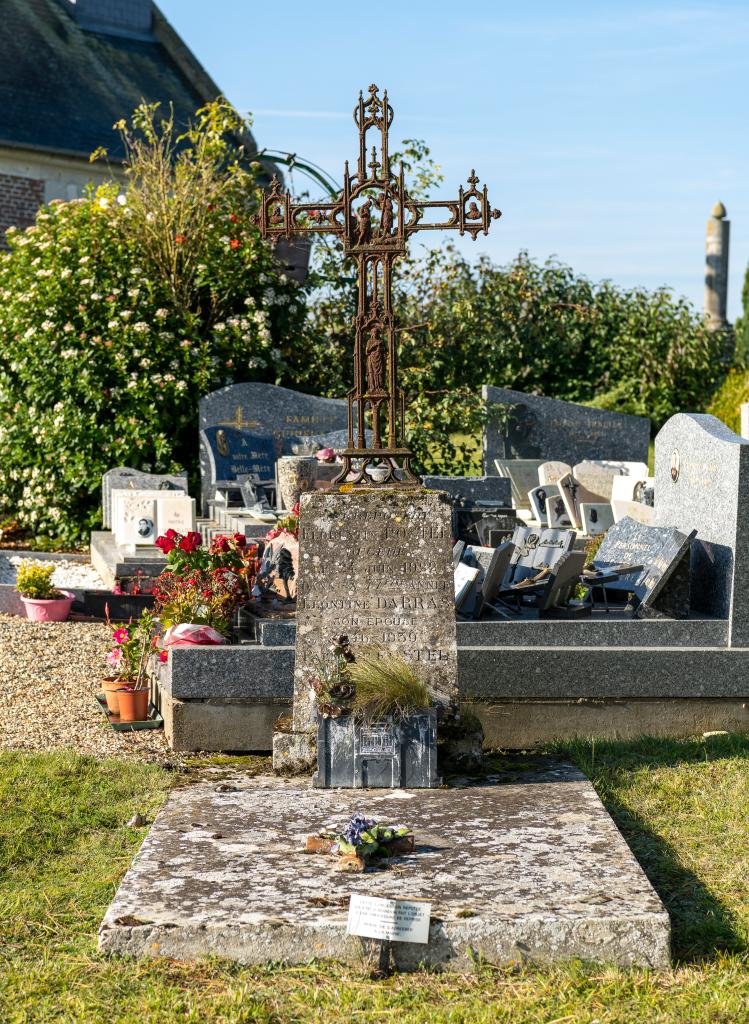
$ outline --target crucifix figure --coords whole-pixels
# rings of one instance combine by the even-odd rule
[[[381,99],[376,85],[370,85],[366,100],[361,92],[353,114],[360,138],[356,171],[352,174],[346,161],[342,192],[330,203],[294,203],[275,176],[255,218],[263,238],[289,237],[305,234],[328,233],[342,238],[344,257],[356,260],[358,281],[358,308],[354,323],[354,386],[348,393],[348,444],[341,454],[344,465],[335,482],[353,479],[354,484],[412,486],[419,482],[410,469],[411,454],[404,442],[405,397],[397,382],[397,327],[392,306],[392,279],[394,262],[406,254],[406,241],[419,231],[453,229],[476,239],[480,231],[487,235],[491,220],[502,215],[490,206],[486,185],[480,191],[474,170],[469,174],[467,188],[459,187],[457,199],[428,202],[413,199],[406,190],[402,164],[397,175],[391,171],[388,136],[394,115],[385,91]],[[379,156],[374,144],[367,163],[367,137],[370,130],[379,135]],[[368,471],[368,467],[386,469],[375,480]],[[368,418],[372,428],[372,443],[367,445],[366,430]],[[379,225],[374,219],[379,211]]]

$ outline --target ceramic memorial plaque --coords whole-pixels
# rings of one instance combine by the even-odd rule
[[[580,505],[582,521],[582,531],[584,535],[592,537],[606,532],[613,523],[613,512],[610,503],[589,503],[585,502]]]
[[[543,484],[530,490],[528,495],[534,517],[541,526],[549,526],[547,507],[547,501],[556,498],[561,498],[558,486],[554,484]]]
[[[548,497],[546,503],[546,521],[549,528],[572,528],[572,522],[568,513],[560,492],[557,495]]]
[[[184,536],[195,529],[195,499],[191,498],[186,495],[165,495],[156,499],[157,507],[157,520],[158,536],[164,535],[169,528]]]
[[[143,492],[135,491],[131,493],[126,492],[117,507],[119,519],[117,526],[116,539],[118,544],[123,546],[146,545],[154,545],[157,537],[157,507],[155,498],[150,496]]]

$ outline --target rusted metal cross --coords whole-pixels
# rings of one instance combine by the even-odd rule
[[[393,113],[385,91],[380,99],[376,85],[370,85],[366,100],[361,92],[353,116],[359,132],[359,152],[356,172],[351,174],[346,160],[342,193],[329,203],[294,203],[289,192],[283,192],[275,175],[255,218],[264,238],[292,237],[303,234],[331,233],[341,238],[345,257],[356,259],[358,275],[358,308],[354,323],[354,386],[348,393],[348,444],[341,454],[344,464],[336,482],[348,479],[355,483],[409,486],[419,483],[409,467],[412,456],[403,439],[405,427],[405,397],[397,381],[397,326],[392,307],[392,279],[394,262],[406,254],[406,240],[419,231],[455,229],[475,240],[480,232],[487,234],[492,219],[500,218],[500,211],[490,208],[486,185],[480,191],[474,170],[470,172],[467,188],[459,187],[457,199],[427,202],[413,199],[406,190],[402,163],[397,176],[391,172],[388,139]],[[368,131],[379,132],[379,144],[368,149]],[[368,473],[373,467],[384,467],[384,472]],[[367,439],[367,419],[371,428],[371,444]],[[437,219],[425,219],[430,210]]]

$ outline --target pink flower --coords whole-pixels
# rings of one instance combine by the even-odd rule
[[[329,447],[318,450],[315,455],[318,461],[325,462],[332,462],[335,458],[335,450]]]
[[[162,649],[159,653],[159,661],[162,663],[166,663],[168,659],[168,651]]]
[[[123,661],[124,657],[122,650],[119,648],[115,648],[106,656],[106,660],[111,666],[116,667]]]
[[[122,644],[129,639],[129,634],[127,628],[122,627],[113,632],[113,638],[117,644]]]

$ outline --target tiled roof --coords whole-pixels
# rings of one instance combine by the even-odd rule
[[[140,39],[82,29],[59,0],[0,0],[0,146],[13,146],[86,156],[99,146],[107,147],[111,160],[120,160],[124,156],[118,134],[111,127],[117,119],[129,116],[142,99],[173,104],[177,121],[184,124],[209,97],[205,93],[205,81],[211,82],[203,72],[202,89],[188,76],[157,37]]]

